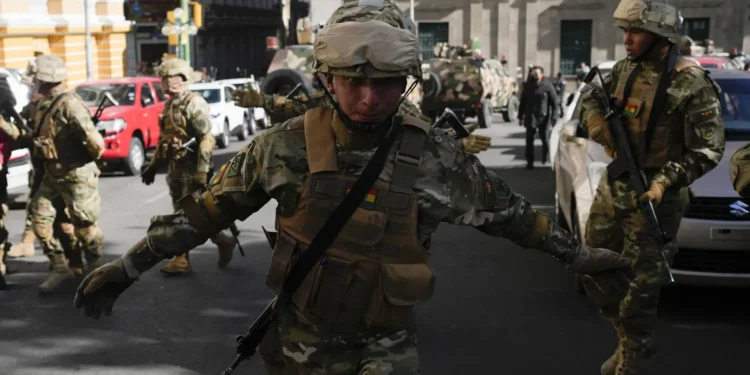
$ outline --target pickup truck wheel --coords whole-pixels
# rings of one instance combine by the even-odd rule
[[[486,99],[481,102],[482,107],[478,110],[477,117],[478,122],[480,128],[489,128],[492,123],[492,105],[490,99]]]
[[[243,120],[240,131],[237,135],[239,141],[245,141],[251,133],[252,134],[253,134],[252,125],[249,121],[247,114],[243,116]]]
[[[266,129],[270,128],[273,124],[272,125],[272,121],[268,113],[265,113],[265,115],[263,119],[259,120],[258,125],[259,128],[262,129]]]
[[[502,112],[503,118],[506,122],[512,122],[517,121],[520,104],[519,98],[514,95],[512,95],[508,101],[508,104],[506,110]]]
[[[217,146],[221,149],[227,148],[229,146],[230,138],[229,122],[225,119],[222,133],[217,137]]]
[[[141,168],[144,164],[145,160],[145,149],[141,140],[136,137],[132,137],[130,143],[128,156],[124,159],[124,171],[126,175],[131,176],[140,174]]]

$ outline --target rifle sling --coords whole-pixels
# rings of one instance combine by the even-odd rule
[[[58,108],[63,97],[70,94],[66,92],[59,95],[51,104],[44,113],[41,119],[39,124],[36,124],[36,130],[33,137],[39,136],[40,134],[44,134],[47,130],[47,126],[42,126],[47,123],[48,116]]]
[[[652,138],[659,118],[664,108],[667,96],[666,93],[672,73],[675,67],[677,55],[677,51],[675,45],[672,45],[664,61],[664,68],[660,77],[659,83],[656,90],[655,97],[646,130],[645,147],[646,152],[648,152],[650,148]]]
[[[310,271],[318,263],[325,252],[331,245],[343,227],[359,206],[372,186],[379,177],[388,157],[390,148],[401,132],[403,116],[395,116],[386,137],[380,145],[371,159],[368,163],[350,191],[326,222],[307,248],[300,255],[298,259],[291,268],[287,277],[284,281],[281,292],[277,299],[276,308],[287,308],[294,294]]]

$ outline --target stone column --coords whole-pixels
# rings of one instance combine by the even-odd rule
[[[115,78],[124,76],[126,72],[126,42],[127,33],[130,29],[130,23],[124,18],[123,9],[123,4],[124,0],[98,0],[96,4],[96,13],[102,26],[101,33],[97,35],[96,39],[97,53],[95,57],[98,67],[97,74],[100,79],[109,78]]]

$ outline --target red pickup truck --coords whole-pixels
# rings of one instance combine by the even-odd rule
[[[108,91],[118,103],[117,105],[107,102],[96,126],[105,139],[105,148],[100,165],[104,170],[112,167],[122,170],[128,175],[137,175],[146,159],[146,150],[156,147],[160,132],[158,124],[158,118],[167,100],[159,79],[154,77],[128,77],[124,78],[95,81],[83,83],[76,87],[75,92],[80,95],[89,107],[93,115]]]

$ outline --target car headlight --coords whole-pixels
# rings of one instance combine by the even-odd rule
[[[596,196],[596,191],[600,181],[603,175],[606,170],[607,165],[603,163],[595,162],[591,162],[588,166],[588,174],[590,187],[592,192],[592,196]]]
[[[107,134],[116,134],[122,132],[126,127],[126,121],[121,118],[115,118],[117,119],[99,121],[96,126],[96,130],[103,131]]]

